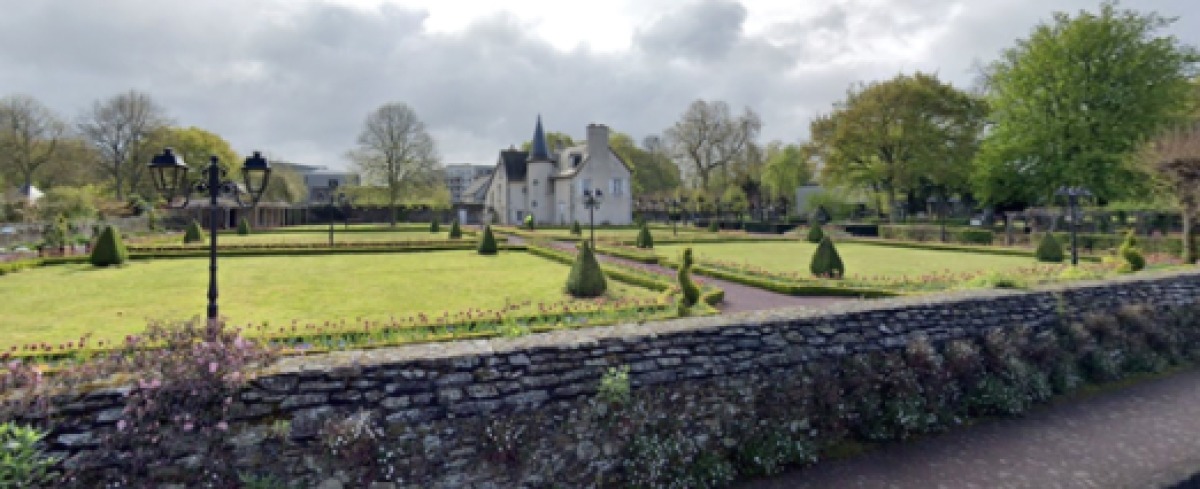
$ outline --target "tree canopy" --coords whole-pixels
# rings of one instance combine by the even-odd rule
[[[386,192],[384,196],[387,204],[392,210],[390,218],[392,226],[396,223],[398,208],[402,195],[426,192],[441,186],[441,168],[435,142],[412,108],[402,102],[392,102],[382,106],[368,115],[358,139],[358,148],[349,153],[349,158],[370,182],[382,184]]]
[[[917,73],[913,75],[899,75],[889,80],[850,88],[845,100],[836,103],[833,112],[816,118],[811,125],[812,140],[807,147],[824,163],[822,176],[825,182],[838,186],[865,187],[882,193],[888,197],[893,219],[898,217],[899,196],[907,192],[928,192],[931,186],[943,191],[966,191],[971,159],[976,149],[986,114],[985,104],[977,98],[939,80],[935,75]]]
[[[726,169],[744,155],[757,138],[762,126],[760,117],[747,107],[740,116],[733,115],[728,103],[721,101],[696,100],[690,104],[679,120],[664,132],[666,144],[683,171],[696,178],[699,188],[708,189],[715,172]]]
[[[1105,2],[1098,12],[1055,13],[1051,22],[1037,25],[1029,36],[1007,50],[986,71],[987,98],[992,108],[992,125],[979,154],[974,180],[978,196],[990,203],[1049,201],[1060,186],[1083,186],[1104,201],[1142,192],[1143,175],[1129,164],[1130,158],[1148,138],[1192,111],[1189,78],[1196,75],[1197,51],[1159,32],[1174,21],[1156,14],[1117,9],[1115,3]]]

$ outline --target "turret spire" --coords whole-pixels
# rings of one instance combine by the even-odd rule
[[[529,161],[550,161],[550,152],[543,128],[541,118],[539,113],[537,120],[535,130],[531,144],[531,148]]]

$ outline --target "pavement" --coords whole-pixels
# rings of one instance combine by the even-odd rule
[[[1023,418],[995,420],[912,442],[892,444],[866,454],[842,460],[826,461],[809,468],[742,484],[741,489],[868,488],[910,489],[961,488],[1015,489],[1022,488],[1200,488],[1200,427],[1200,370],[1191,370],[1085,398],[1067,400],[1037,409]]]

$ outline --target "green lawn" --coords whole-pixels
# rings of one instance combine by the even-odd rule
[[[931,273],[948,271],[953,273],[992,270],[1001,271],[1033,266],[1038,263],[1031,257],[1006,256],[977,253],[925,250],[850,243],[837,244],[837,249],[847,269],[847,274],[853,276],[917,276]],[[656,246],[655,250],[658,255],[675,258],[689,245],[699,260],[714,260],[758,267],[774,272],[796,272],[807,273],[816,245],[800,240],[783,242],[714,243],[706,244]]]
[[[468,250],[421,253],[263,257],[231,257],[221,259],[219,277],[221,314],[235,324],[269,322],[273,325],[346,320],[352,322],[359,317],[384,320],[422,312],[428,314],[454,313],[471,308],[496,309],[514,301],[553,302],[569,299],[563,292],[568,266],[523,253],[506,253],[488,258]],[[54,343],[74,340],[87,331],[99,338],[116,339],[142,330],[148,318],[163,319],[186,318],[205,314],[208,260],[204,259],[176,259],[134,262],[121,268],[99,269],[86,265],[54,265],[0,277],[0,297],[4,297],[0,328],[0,347],[43,341]],[[609,280],[610,297],[654,298],[656,293]]]
[[[328,242],[329,235],[327,231],[282,232],[274,233],[268,232],[239,235],[234,232],[223,232],[218,237],[218,245],[235,244],[256,244],[285,243],[304,244],[315,243],[319,244]],[[334,243],[442,240],[448,239],[449,226],[443,226],[443,231],[436,233],[425,231],[367,232],[346,232],[340,226],[334,229]],[[147,243],[158,244],[182,244],[182,234],[169,237],[157,238]],[[476,239],[471,235],[465,234],[462,239],[470,241]]]

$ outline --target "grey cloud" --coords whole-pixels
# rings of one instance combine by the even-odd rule
[[[721,60],[742,38],[742,27],[747,15],[745,7],[737,2],[722,0],[700,0],[662,17],[635,36],[635,43],[648,54],[669,58],[678,57],[703,61]]]

